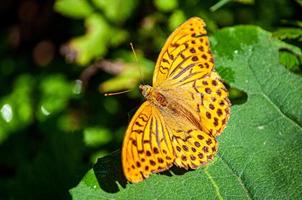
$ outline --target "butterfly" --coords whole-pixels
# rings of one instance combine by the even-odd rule
[[[213,157],[217,151],[218,145],[216,138],[225,128],[230,115],[230,102],[228,98],[228,93],[219,76],[214,69],[214,60],[209,46],[209,42],[204,21],[197,17],[193,17],[178,27],[168,38],[157,60],[153,77],[153,87],[148,85],[140,85],[139,87],[146,100],[139,108],[129,123],[124,139],[122,149],[122,166],[124,174],[128,181],[135,183],[141,181],[150,176],[150,174],[164,171],[170,168],[173,164],[179,167],[187,169],[195,169],[208,163]]]

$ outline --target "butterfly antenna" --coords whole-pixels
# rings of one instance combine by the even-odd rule
[[[137,56],[135,50],[134,51],[134,47],[131,41],[130,44],[130,45],[135,58],[136,62],[138,62]]]
[[[131,90],[126,90],[124,91],[117,92],[109,93],[105,93],[104,96],[112,96],[126,93],[130,91]]]
[[[126,91],[115,92],[109,93],[105,93],[104,96],[112,96],[126,93],[132,91],[130,90],[124,90]],[[132,51],[133,52],[136,63],[138,63],[138,59],[136,53],[134,49],[134,47],[131,41],[130,44]],[[139,65],[138,64],[140,76],[140,77],[142,81],[142,75],[141,70]]]
[[[132,42],[130,42],[131,49],[134,55],[136,63],[138,64],[139,71],[140,75],[141,83],[143,83],[143,74],[140,66],[138,60],[136,53],[134,49],[134,46]]]

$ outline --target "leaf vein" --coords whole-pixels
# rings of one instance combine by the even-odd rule
[[[252,66],[250,65],[250,61],[248,61],[247,65],[250,70],[253,74],[256,82],[260,87],[259,86],[260,92],[259,90],[259,95],[263,96],[268,102],[269,103],[275,108],[277,112],[291,123],[295,126],[299,128],[302,132],[302,125],[300,125],[297,121],[293,119],[281,110],[272,100],[268,97],[264,91],[263,91],[261,82],[257,79],[257,76],[254,71]]]
[[[246,193],[248,199],[251,199],[249,200],[253,199],[252,196],[251,192],[249,190],[241,178],[242,174],[239,176],[235,171],[223,157],[219,154],[216,156],[222,159],[221,160],[226,166],[233,175],[238,179],[239,183],[242,187]]]
[[[204,171],[205,171],[205,173],[208,177],[214,188],[217,195],[218,199],[222,200],[224,199],[220,193],[218,185],[216,183],[211,175],[208,171],[207,169],[209,168],[207,166]]]

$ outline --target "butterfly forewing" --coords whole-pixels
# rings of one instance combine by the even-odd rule
[[[179,84],[183,84],[197,78],[200,78],[209,73],[210,73],[214,66],[213,62],[213,58],[209,47],[209,43],[205,27],[205,23],[199,18],[194,17],[187,21],[175,30],[170,36],[164,46],[160,54],[155,67],[153,78],[153,86],[155,87],[160,85],[169,78],[169,83]]]
[[[161,115],[157,109],[148,102],[144,102],[133,117],[128,127],[124,140],[122,152],[122,161],[124,173],[127,179],[132,182],[138,182],[146,178],[152,173],[160,172],[169,168],[172,164],[174,160],[174,156],[171,138],[166,127]]]

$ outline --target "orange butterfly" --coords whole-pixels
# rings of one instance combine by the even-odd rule
[[[217,143],[216,138],[224,129],[229,118],[230,112],[230,102],[228,98],[228,93],[220,79],[219,75],[215,72],[213,58],[210,49],[205,24],[202,19],[195,17],[185,22],[170,35],[160,54],[156,64],[153,79],[153,87],[146,85],[141,85],[140,88],[146,100],[137,111],[133,117],[127,129],[122,148],[122,162],[124,174],[129,181],[134,182],[138,182],[150,176],[150,174],[159,172],[169,169],[173,164],[186,169],[195,169],[211,160],[217,151]]]

